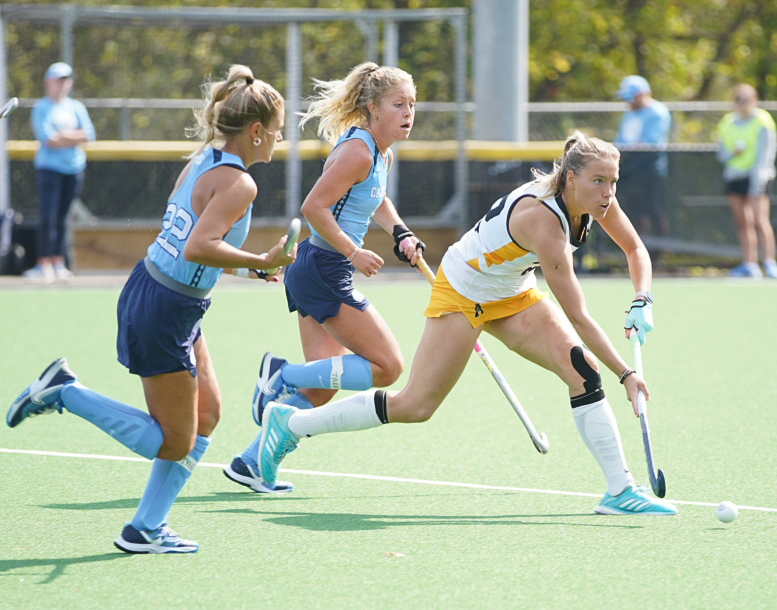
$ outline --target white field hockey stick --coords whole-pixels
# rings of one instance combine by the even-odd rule
[[[286,235],[287,239],[283,247],[283,252],[288,255],[291,251],[298,240],[301,230],[301,220],[295,217],[290,223]],[[279,268],[276,268],[264,270],[252,269],[260,280],[276,273]],[[244,268],[235,269],[234,274],[239,277],[249,278],[250,269]]]
[[[4,119],[14,112],[18,106],[18,98],[12,96],[0,109],[0,119]]]
[[[474,349],[499,386],[526,429],[537,451],[545,455],[549,450],[549,442],[545,433],[538,433],[517,397],[510,387],[495,363],[479,340],[475,344]],[[420,255],[417,260],[417,265],[430,284],[434,283],[434,274],[424,259]]]
[[[661,498],[665,497],[666,491],[666,486],[664,474],[661,470],[656,468],[653,458],[647,415],[647,406],[645,396],[640,390],[637,396],[638,413],[641,426],[643,442],[651,488],[657,497]],[[629,340],[631,344],[632,356],[634,367],[638,375],[643,378],[643,366],[640,342],[636,330],[632,328],[629,335]]]
[[[289,254],[298,240],[301,230],[301,222],[299,218],[294,218],[290,223],[287,232],[287,240],[283,247],[284,254]],[[277,272],[279,268],[266,269],[266,275],[271,275]]]

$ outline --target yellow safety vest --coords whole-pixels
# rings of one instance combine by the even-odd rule
[[[763,128],[776,131],[775,122],[770,113],[760,108],[756,108],[752,117],[745,122],[735,123],[735,119],[739,116],[735,113],[729,113],[718,123],[718,133],[721,144],[726,150],[734,151],[738,143],[745,146],[744,151],[728,160],[727,165],[733,169],[746,172],[752,168],[756,160],[758,133]]]

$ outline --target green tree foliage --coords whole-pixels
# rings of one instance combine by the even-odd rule
[[[650,81],[656,98],[667,101],[692,100],[727,100],[732,84],[742,81],[753,83],[763,99],[777,99],[777,2],[771,0],[616,0],[533,0],[530,4],[530,101],[611,101],[622,76],[638,72]],[[192,99],[198,97],[203,78],[221,76],[232,62],[250,65],[258,78],[263,78],[283,92],[287,86],[285,69],[287,28],[282,24],[253,24],[240,21],[237,12],[235,24],[199,23],[104,20],[98,25],[76,25],[74,33],[74,59],[77,75],[75,94],[79,97]],[[400,66],[415,76],[420,101],[453,101],[455,32],[448,21],[400,22]],[[60,31],[58,22],[24,22],[8,18],[5,31],[9,91],[22,98],[36,98],[42,93],[41,78],[47,65],[60,59]],[[367,56],[364,32],[351,21],[302,24],[304,96],[312,93],[312,79],[338,79]],[[235,8],[288,9],[312,8],[357,11],[368,9],[473,8],[473,0],[168,0],[164,7],[217,8],[227,14]],[[150,112],[132,112],[133,137],[181,137],[177,120],[161,128],[152,124]],[[426,131],[418,137],[450,137],[451,116],[431,114],[418,124]],[[104,110],[95,118],[99,130],[117,122],[117,110]],[[158,7],[158,0],[132,0],[122,6]],[[106,6],[101,0],[82,0],[78,6]],[[378,30],[377,58],[382,59],[382,34]],[[694,123],[690,120],[686,136],[693,138]]]
[[[745,81],[755,85],[763,99],[776,99],[777,81],[773,68],[777,61],[777,4],[772,0],[620,0],[605,3],[597,0],[546,0],[531,2],[531,100],[536,101],[591,101],[611,98],[620,79],[627,74],[640,74],[650,81],[656,97],[665,100],[727,100],[730,88],[736,82]]]

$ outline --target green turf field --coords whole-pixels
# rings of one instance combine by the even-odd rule
[[[773,478],[777,467],[777,375],[775,369],[777,283],[659,279],[654,284],[656,328],[643,348],[655,456],[667,479],[668,497],[679,505],[675,517],[609,517],[591,512],[605,488],[601,473],[576,433],[564,387],[553,376],[513,356],[487,335],[483,341],[552,448],[545,457],[537,453],[515,414],[475,354],[457,387],[431,422],[420,425],[392,425],[364,432],[322,436],[305,441],[286,460],[280,476],[297,486],[290,496],[268,497],[246,491],[225,479],[220,468],[257,433],[248,408],[260,358],[266,349],[294,360],[301,357],[295,317],[287,313],[280,286],[219,287],[203,325],[221,382],[225,411],[210,448],[169,515],[174,530],[201,543],[200,553],[184,556],[127,556],[111,544],[135,510],[150,465],[74,415],[52,415],[0,430],[0,607],[5,608],[519,608],[772,608],[777,598],[777,495]],[[143,409],[141,385],[115,361],[115,304],[119,288],[80,288],[0,289],[0,402],[2,409],[57,356],[66,355],[83,384]],[[357,285],[377,305],[395,331],[409,366],[421,329],[429,287],[421,277],[411,276],[393,283],[362,280]],[[629,360],[629,346],[620,329],[632,292],[627,279],[582,279],[590,310]],[[605,388],[618,417],[627,458],[639,483],[647,482],[640,429],[616,377],[604,373]],[[741,506],[739,519],[725,526],[714,517],[714,505],[727,498]]]

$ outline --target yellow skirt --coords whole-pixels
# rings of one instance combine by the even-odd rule
[[[438,270],[432,290],[429,304],[424,312],[425,317],[439,317],[448,313],[461,312],[468,320],[473,328],[497,319],[508,317],[526,309],[538,302],[548,297],[548,293],[534,288],[529,289],[513,297],[495,301],[479,303],[470,300],[460,294],[451,286],[440,267]]]

